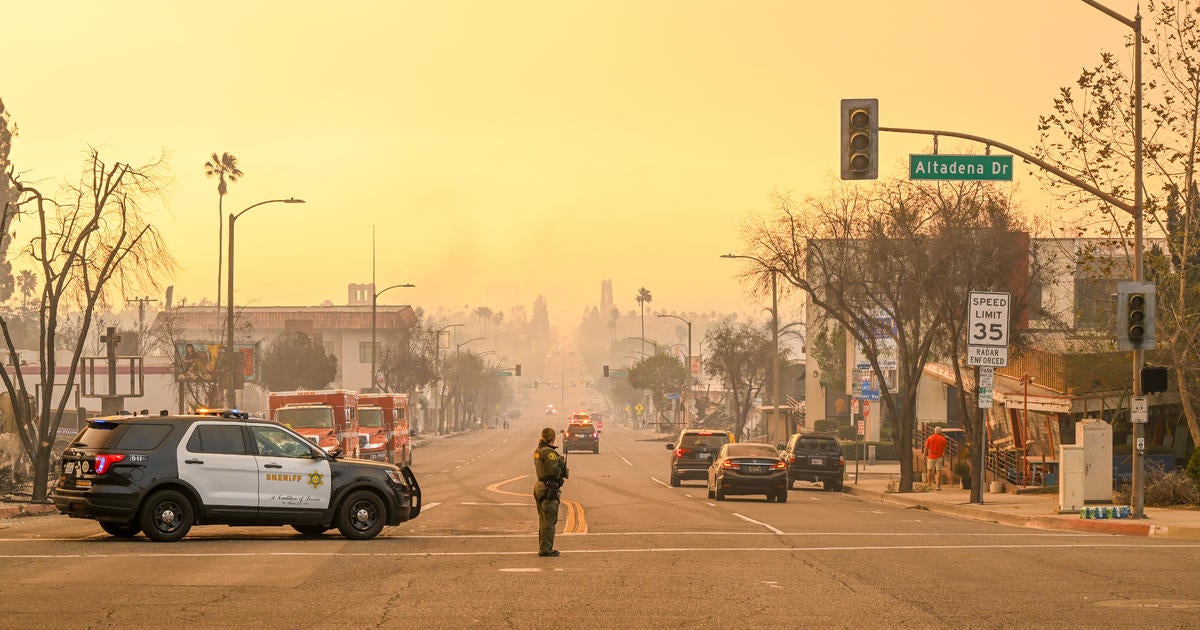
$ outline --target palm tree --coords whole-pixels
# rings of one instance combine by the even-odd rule
[[[220,314],[221,301],[222,269],[223,237],[224,214],[223,209],[223,198],[227,192],[227,183],[234,183],[244,174],[237,166],[237,158],[226,151],[219,156],[214,152],[204,166],[206,177],[217,176],[219,180],[218,187],[219,200],[218,213],[219,236],[218,241],[218,282],[216,300],[216,312]]]
[[[644,312],[644,307],[645,303],[652,302],[652,296],[650,291],[644,287],[639,289],[635,299],[638,302],[641,309],[641,330],[642,356],[646,357],[645,347]]]
[[[23,308],[28,308],[29,299],[35,289],[37,284],[37,280],[33,272],[28,269],[23,269],[19,275],[17,282],[18,288],[23,297]]]

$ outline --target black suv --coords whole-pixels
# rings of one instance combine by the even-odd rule
[[[670,466],[670,485],[678,488],[683,480],[698,479],[707,481],[709,468],[716,454],[723,445],[734,441],[731,433],[719,430],[688,429],[683,431],[674,442],[666,445],[667,449],[672,451]]]
[[[571,421],[563,433],[563,452],[565,453],[571,450],[589,450],[597,454],[599,450],[600,436],[598,428],[590,422]]]
[[[411,470],[382,463],[342,459],[340,447],[328,453],[285,426],[232,411],[221,415],[159,416],[116,416],[91,419],[62,454],[60,475],[52,495],[55,506],[70,517],[96,519],[103,530],[116,537],[130,538],[142,532],[153,541],[167,542],[181,540],[194,524],[252,525],[289,525],[306,536],[317,536],[335,527],[348,539],[374,539],[383,529],[417,517],[421,507],[421,491]]]
[[[825,490],[842,491],[845,466],[845,461],[836,434],[820,432],[808,432],[791,435],[787,443],[778,445],[782,458],[788,463],[788,484],[791,489],[797,480],[817,482],[821,482]]]

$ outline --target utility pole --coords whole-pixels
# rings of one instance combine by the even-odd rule
[[[146,297],[126,299],[126,304],[134,303],[138,303],[138,345],[137,350],[138,354],[142,354],[144,346],[145,320],[145,311],[147,303],[157,302],[159,300]]]

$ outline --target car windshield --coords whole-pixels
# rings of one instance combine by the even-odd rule
[[[778,451],[772,446],[763,444],[733,444],[728,447],[727,453],[729,457],[764,457],[777,458],[779,455]]]
[[[296,428],[311,428],[316,429],[333,428],[333,410],[328,407],[300,407],[290,408],[286,407],[275,411],[275,421]]]
[[[371,428],[378,428],[382,427],[383,418],[382,409],[375,407],[360,407],[358,411],[358,421],[360,427]]]
[[[832,452],[830,453],[840,452],[840,447],[837,441],[825,438],[801,438],[797,444],[797,450],[802,450],[824,452]]]

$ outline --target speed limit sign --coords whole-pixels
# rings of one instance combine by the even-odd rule
[[[1009,293],[972,291],[969,296],[967,338],[968,350],[968,365],[1000,367],[1007,367],[1011,297]]]

